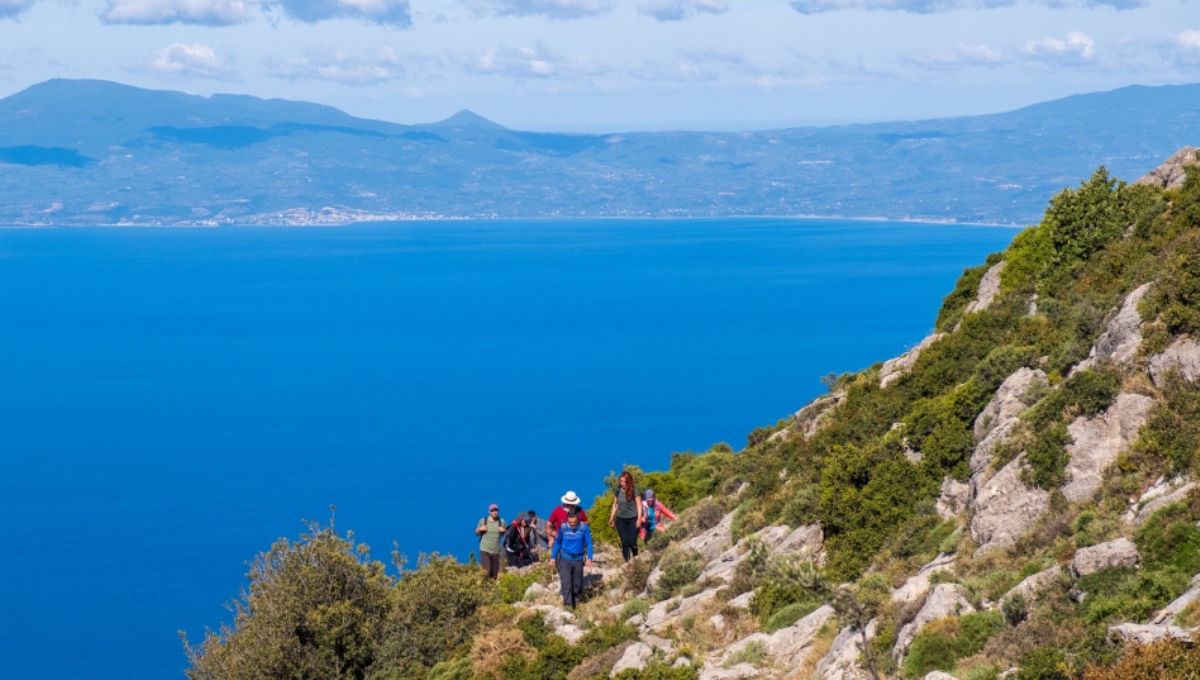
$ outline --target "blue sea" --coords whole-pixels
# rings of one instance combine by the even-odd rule
[[[467,558],[475,522],[493,501],[507,518],[529,508],[547,513],[568,488],[591,500],[606,474],[628,463],[661,470],[673,451],[702,450],[722,441],[741,449],[747,432],[792,413],[821,392],[820,375],[860,369],[903,352],[930,331],[940,302],[962,270],[1008,245],[1013,229],[929,224],[820,220],[724,219],[520,221],[386,223],[332,228],[0,229],[0,678],[181,678],[186,665],[177,631],[195,640],[231,617],[224,606],[245,584],[246,562],[280,537],[297,537],[306,520],[335,520],[387,561],[394,540],[408,554],[437,551]]]

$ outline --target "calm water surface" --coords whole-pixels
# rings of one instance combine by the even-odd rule
[[[813,220],[407,222],[328,229],[289,228],[0,230],[0,603],[0,678],[180,678],[186,665],[176,631],[197,638],[229,617],[223,606],[244,584],[245,562],[280,536],[297,536],[303,519],[326,519],[335,503],[339,527],[353,529],[384,560],[396,539],[404,552],[439,551],[467,556],[475,521],[493,500],[510,516],[530,507],[547,513],[567,488],[591,499],[605,474],[625,463],[664,468],[672,451],[702,450],[721,440],[740,448],[748,431],[791,413],[820,392],[819,375],[862,368],[901,352],[925,336],[961,269],[1004,247],[1016,232],[999,228]]]

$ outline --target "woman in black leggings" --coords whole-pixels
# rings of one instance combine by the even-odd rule
[[[642,523],[642,507],[639,496],[634,488],[633,476],[627,471],[623,471],[618,478],[618,487],[615,492],[610,518],[610,526],[615,527],[620,538],[622,554],[626,562],[638,555],[638,528]]]

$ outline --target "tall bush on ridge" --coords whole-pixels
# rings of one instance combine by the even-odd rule
[[[219,632],[208,631],[198,647],[183,642],[192,667],[185,673],[193,680],[218,680],[266,677],[283,679],[298,678],[362,678],[374,661],[383,631],[383,623],[392,604],[392,579],[385,574],[384,564],[370,559],[368,546],[354,543],[352,532],[340,537],[332,524],[327,528],[313,522],[296,543],[282,538],[268,552],[260,554],[251,565],[249,589],[233,605],[234,617],[233,626],[222,626]]]

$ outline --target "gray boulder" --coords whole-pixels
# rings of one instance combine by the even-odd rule
[[[1139,527],[1158,510],[1174,503],[1184,501],[1187,496],[1196,486],[1194,482],[1188,482],[1168,493],[1163,494],[1153,498],[1141,506],[1136,514],[1133,523],[1135,527]]]
[[[1068,481],[1061,490],[1069,502],[1080,502],[1090,499],[1100,488],[1103,472],[1137,437],[1141,426],[1145,423],[1154,404],[1154,400],[1144,395],[1121,393],[1105,411],[1088,418],[1078,418],[1068,426],[1068,432],[1074,441],[1066,447],[1069,459],[1066,469]]]
[[[803,663],[812,650],[816,637],[823,626],[836,618],[836,614],[832,607],[826,605],[815,610],[792,625],[772,633],[765,642],[765,651],[774,659],[777,664],[785,668],[794,668]]]
[[[1104,331],[1091,349],[1088,358],[1076,365],[1072,373],[1092,367],[1102,360],[1107,360],[1117,363],[1127,363],[1134,357],[1142,340],[1141,326],[1142,321],[1137,308],[1138,304],[1150,288],[1151,284],[1146,283],[1129,293],[1114,317],[1109,320]]]
[[[1020,469],[1024,459],[1022,455],[1010,462],[976,492],[975,513],[971,521],[970,529],[978,547],[976,554],[982,554],[992,550],[1012,546],[1033,526],[1049,507],[1049,493],[1041,489],[1028,487],[1020,480]]]
[[[1200,344],[1190,338],[1182,337],[1177,339],[1165,350],[1161,353],[1152,357],[1149,363],[1149,371],[1155,384],[1161,386],[1167,373],[1172,370],[1176,370],[1186,380],[1195,382],[1200,375]]]
[[[908,578],[904,584],[892,592],[891,601],[906,604],[914,602],[926,595],[930,588],[930,578],[933,573],[940,571],[952,571],[955,559],[954,555],[943,554],[938,556],[924,566],[913,576]]]
[[[621,672],[628,669],[634,669],[639,670],[644,669],[648,662],[653,656],[653,651],[650,646],[642,642],[634,642],[626,648],[622,656],[614,665],[610,673],[610,677],[614,677]]]
[[[715,667],[705,667],[701,672],[699,676],[699,680],[741,680],[745,678],[750,678],[759,676],[761,671],[748,663],[740,663],[729,668]]]
[[[999,445],[1007,441],[1018,422],[1017,418],[1012,418],[996,426],[976,445],[969,462],[972,472],[972,483],[977,493],[982,484],[986,481],[996,449]]]
[[[1018,416],[1026,407],[1022,400],[1035,380],[1046,382],[1047,376],[1043,371],[1023,367],[1011,375],[1001,384],[993,398],[981,412],[974,423],[974,433],[977,442],[983,440],[992,429]]]
[[[924,605],[913,620],[900,629],[893,652],[897,659],[902,659],[918,633],[927,625],[933,621],[947,617],[974,613],[975,609],[966,598],[966,589],[959,584],[943,583],[933,587],[926,598]]]
[[[1127,643],[1148,644],[1167,639],[1173,638],[1189,643],[1193,642],[1192,632],[1175,626],[1157,625],[1146,625],[1130,623],[1126,623],[1114,626],[1110,626],[1108,630],[1111,637]]]
[[[935,333],[922,340],[919,344],[900,356],[884,362],[880,372],[881,387],[885,388],[910,370],[915,364],[923,351],[943,337],[943,333]]]
[[[742,539],[734,546],[724,551],[708,563],[699,580],[712,579],[718,579],[728,582],[733,576],[737,567],[748,557],[747,538]],[[754,534],[757,539],[761,540],[770,552],[774,553],[777,547],[793,532],[787,525],[778,525],[765,528]]]
[[[1114,540],[1078,550],[1070,566],[1071,573],[1077,578],[1089,575],[1109,568],[1128,567],[1136,567],[1140,562],[1140,556],[1135,545],[1128,539],[1123,537]]]
[[[1142,184],[1160,187],[1164,189],[1182,186],[1185,177],[1184,166],[1200,162],[1200,151],[1190,146],[1184,146],[1181,150],[1172,155],[1165,162],[1134,182],[1134,184]]]
[[[680,544],[678,549],[698,553],[706,564],[711,562],[731,546],[731,528],[733,513],[725,515],[717,525],[688,539]],[[656,566],[647,577],[647,592],[652,592],[662,574],[661,569]]]
[[[862,633],[858,628],[844,627],[836,637],[827,654],[818,662],[815,677],[824,680],[865,680],[871,676],[857,663],[861,652]],[[875,635],[876,623],[873,619],[866,628],[867,639],[872,640]]]
[[[748,591],[728,601],[728,606],[739,609],[748,609],[750,602],[756,591]]]
[[[1058,581],[1062,575],[1062,569],[1058,564],[1050,568],[1027,577],[999,598],[1001,602],[1010,600],[1018,594],[1028,603],[1036,601],[1038,594]]]
[[[574,645],[586,632],[575,624],[576,619],[575,615],[554,605],[531,605],[529,608],[543,613],[543,620],[545,624],[553,629],[556,634]]]
[[[958,680],[953,676],[944,672],[935,670],[928,673],[924,678],[924,680]]]
[[[936,506],[939,517],[943,520],[958,516],[967,510],[973,497],[973,485],[968,482],[959,482],[952,477],[946,476],[943,482]]]
[[[706,590],[691,597],[681,599],[677,597],[656,604],[651,607],[640,627],[643,632],[657,630],[689,614],[696,612],[706,603],[712,600],[722,590],[729,586],[719,586],[719,587]]]
[[[964,315],[985,310],[993,303],[1000,290],[1001,284],[1000,276],[1006,262],[1002,261],[987,270],[980,282],[976,299],[969,303],[964,311]]]
[[[819,558],[823,553],[824,534],[820,524],[816,523],[795,528],[774,549],[774,553],[782,555],[798,553]]]

